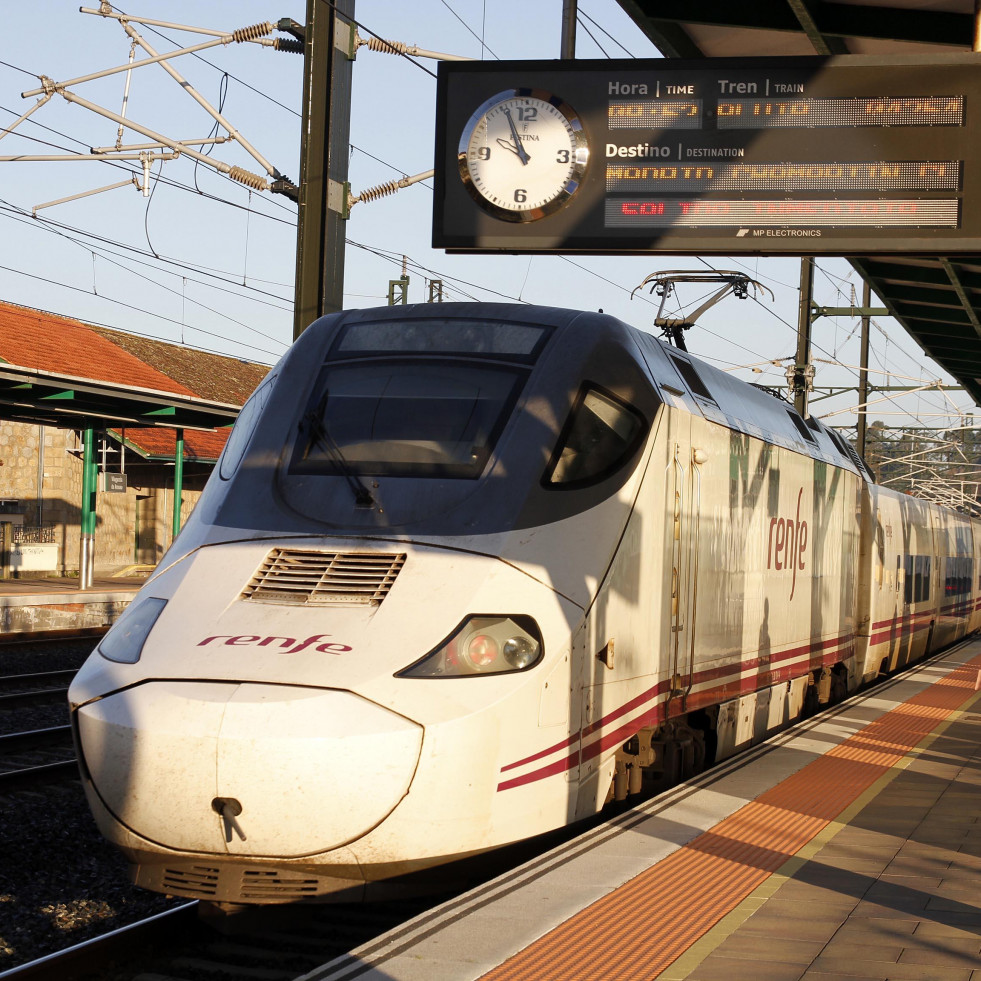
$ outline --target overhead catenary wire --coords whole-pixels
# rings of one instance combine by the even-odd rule
[[[485,39],[474,31],[453,8],[447,0],[439,0],[443,5],[481,45],[482,52],[485,50],[489,52],[495,60],[500,60],[498,55],[487,45]]]
[[[162,182],[187,192],[201,195],[232,207],[244,210],[245,206],[180,182],[170,178],[162,177]],[[272,206],[285,211],[291,215],[290,219],[281,218],[253,208],[253,213],[270,220],[295,226],[296,222],[294,209],[273,199],[263,197],[258,199],[266,206]],[[128,173],[137,174],[137,170],[123,163],[99,158],[91,162],[121,169]],[[85,147],[85,144],[70,135],[62,133],[33,119],[28,122]],[[50,147],[67,151],[69,148],[18,132],[19,137]],[[229,182],[234,186],[239,186],[236,182],[232,181],[225,175],[215,171],[214,175]],[[10,109],[4,106],[0,106],[2,110],[13,113]]]
[[[191,299],[187,301],[213,314],[265,339],[279,344],[281,340],[261,331],[223,311],[197,300]],[[99,252],[99,256],[105,262],[124,271],[173,295],[178,295],[178,291],[142,273],[137,272],[127,267],[114,259],[109,255]],[[286,312],[291,312],[291,308],[279,308]],[[85,250],[86,246],[79,244],[81,248]],[[101,299],[108,299],[102,295]],[[95,256],[97,252],[90,253]],[[187,277],[182,277],[185,281]]]
[[[599,274],[594,272],[593,270],[589,270],[588,267],[582,266],[579,267],[583,269],[584,269],[592,275],[598,275],[600,279],[605,279],[605,277],[599,276]],[[482,289],[482,288],[476,285],[475,285],[471,288],[478,290]],[[721,336],[713,332],[711,332],[712,336],[718,337]],[[205,61],[206,64],[210,64],[206,59],[202,59],[200,60]],[[163,184],[165,183],[165,179],[161,179],[161,183]],[[444,3],[444,7],[445,5],[449,10],[449,5]],[[510,299],[515,299],[512,297],[507,297]],[[624,287],[620,287],[621,289],[625,289]],[[502,296],[505,294],[497,294]],[[196,55],[194,55],[194,57],[199,57]],[[466,282],[462,280],[461,280],[460,282]],[[767,311],[772,313],[774,311]],[[791,325],[787,325],[791,327],[793,326]],[[474,36],[477,37],[476,33]],[[394,168],[392,169],[396,169],[398,168]],[[609,280],[606,281],[609,282]]]
[[[797,330],[796,326],[782,317],[774,310],[760,303],[758,299],[753,297],[754,301],[795,334]],[[812,341],[812,346],[817,350],[829,356],[829,362],[841,366],[840,359],[834,358],[832,354],[823,348],[819,343]],[[919,418],[916,411],[907,409],[906,413],[908,417],[915,420]],[[850,409],[836,410],[834,415],[845,414],[850,412],[854,413],[854,406]],[[704,259],[699,260],[709,268],[715,268]],[[857,371],[852,369],[850,373],[857,377]],[[828,418],[829,416],[822,413],[821,418]],[[816,268],[821,269],[819,265],[815,263]],[[847,366],[843,366],[847,370]]]
[[[42,216],[33,217],[29,212],[0,198],[0,215],[15,220],[22,220],[26,223],[65,237],[74,242],[72,235],[98,242],[106,246],[111,246],[149,258],[152,254],[140,248],[102,235]],[[163,255],[158,255],[159,262],[175,266],[184,271],[193,270],[200,274],[214,278],[228,285],[238,285],[235,273]],[[253,286],[245,286],[249,291],[283,301],[287,298]],[[292,289],[292,284],[252,277],[253,281]]]
[[[577,10],[577,17],[584,18],[590,22],[597,30],[603,33],[606,37],[620,48],[632,59],[636,59],[636,56],[624,45],[608,31],[603,26],[587,13],[580,6]]]
[[[0,265],[0,269],[37,280],[75,292],[89,293],[88,290],[45,277]],[[111,302],[123,307],[139,312],[159,320],[173,324],[177,327],[182,326],[180,321],[117,299],[112,299]],[[243,342],[240,346],[262,353],[278,357],[283,351],[275,352]],[[204,329],[183,325],[206,336],[226,340],[227,338]],[[110,325],[99,325],[117,329]],[[68,317],[72,316],[68,314],[59,314]],[[283,349],[289,346],[284,342]],[[104,296],[100,296],[101,299],[109,299]]]

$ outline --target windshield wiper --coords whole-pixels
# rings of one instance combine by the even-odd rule
[[[336,442],[330,434],[325,422],[325,412],[330,391],[326,389],[316,408],[307,412],[300,422],[300,432],[306,427],[308,431],[308,440],[301,459],[306,460],[313,446],[317,445],[325,451],[345,478],[354,493],[356,507],[367,508],[373,507],[375,502],[370,490],[353,471]]]

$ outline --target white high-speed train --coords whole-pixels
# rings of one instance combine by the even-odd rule
[[[194,514],[157,570],[80,671],[69,693],[86,794],[102,832],[128,856],[136,883],[163,892],[229,903],[263,903],[363,893],[367,886],[573,823],[651,782],[676,780],[767,736],[813,708],[981,627],[980,528],[970,518],[873,485],[864,465],[840,435],[782,402],[604,314],[510,305],[445,304],[351,311],[323,318],[305,332],[247,402]]]

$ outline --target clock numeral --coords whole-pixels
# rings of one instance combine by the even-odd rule
[[[570,151],[567,149],[561,149],[557,151],[556,162],[560,163],[565,164],[570,162]]]
[[[524,203],[527,199],[527,189],[515,189],[513,196],[516,203]]]
[[[529,122],[537,119],[538,111],[537,107],[519,106],[516,109],[519,120],[523,122]]]
[[[491,148],[488,146],[483,146],[477,149],[477,155],[479,159],[485,161],[490,159],[491,153]]]

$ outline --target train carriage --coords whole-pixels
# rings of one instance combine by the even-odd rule
[[[978,627],[974,521],[874,486],[862,462],[838,434],[780,401],[603,314],[492,304],[445,304],[347,312],[323,318],[306,331],[244,407],[218,466],[187,525],[146,585],[79,674],[69,695],[87,795],[101,829],[130,858],[136,882],[161,891],[238,904],[368,894],[400,877],[565,825],[646,787],[666,785],[773,733],[809,711]]]

